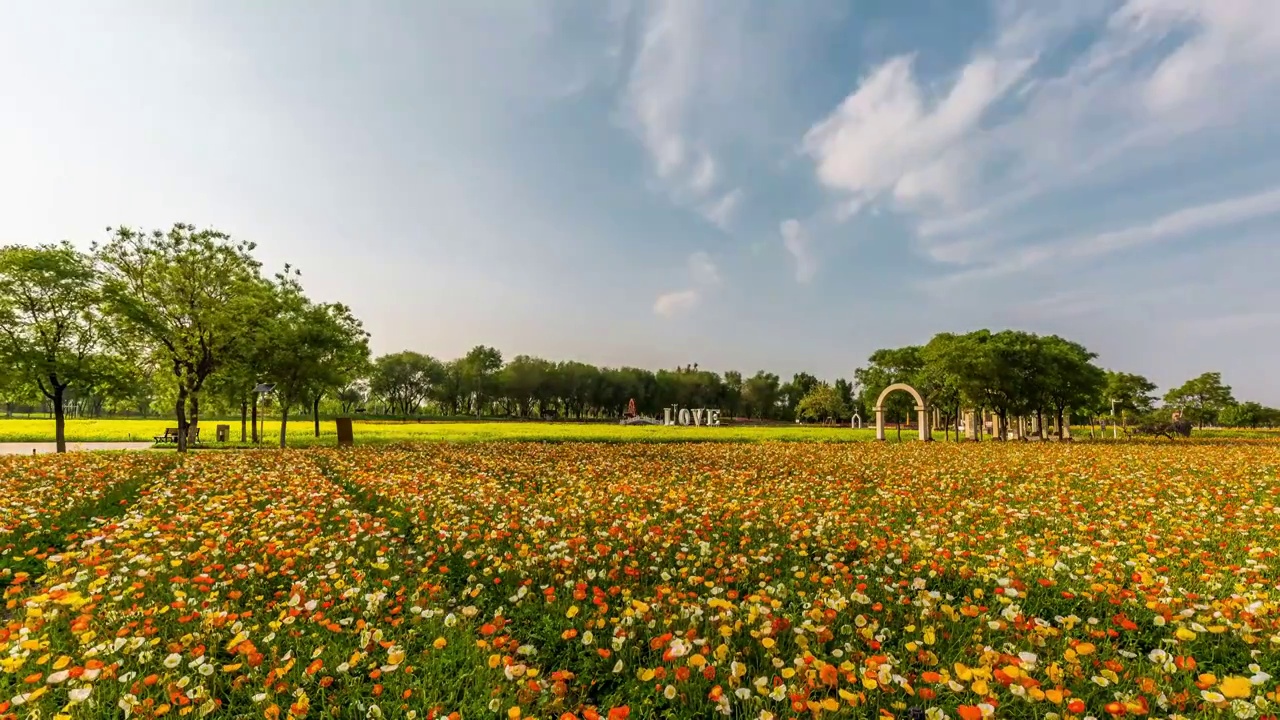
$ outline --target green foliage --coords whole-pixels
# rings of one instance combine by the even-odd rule
[[[1220,411],[1217,419],[1219,425],[1226,427],[1255,429],[1259,427],[1269,427],[1280,425],[1280,410],[1265,407],[1259,403],[1250,401],[1237,404],[1229,405]]]
[[[1092,364],[1096,356],[1079,344],[1056,336],[1042,336],[1020,331],[991,332],[982,330],[962,335],[945,333],[934,336],[927,345],[878,350],[871,355],[867,366],[854,371],[862,404],[871,409],[882,391],[893,383],[907,383],[921,393],[928,404],[939,409],[951,420],[962,405],[993,410],[1005,426],[1008,416],[1056,413],[1061,428],[1068,408],[1094,408],[1107,378],[1104,371]],[[886,399],[886,413],[889,420],[910,418],[912,398],[897,392]]]
[[[1115,402],[1114,409],[1127,419],[1128,413],[1138,416],[1150,413],[1154,406],[1156,385],[1142,375],[1120,372],[1108,371],[1102,399],[1107,405],[1106,409],[1109,410],[1111,401]],[[1105,409],[1099,406],[1099,410]]]
[[[762,370],[744,382],[742,391],[743,411],[746,416],[761,419],[770,419],[776,417],[778,410],[778,403],[780,392],[780,383],[779,378],[776,374],[766,372]]]
[[[173,372],[177,388],[175,415],[181,434],[178,451],[185,451],[189,423],[198,423],[200,395],[210,377],[234,357],[268,318],[270,292],[259,272],[260,265],[252,255],[254,246],[212,229],[198,230],[190,225],[176,224],[167,232],[140,232],[127,227],[115,228],[109,241],[96,252],[105,276],[104,289],[109,309],[121,333]]]
[[[12,246],[0,248],[0,360],[14,371],[8,382],[34,385],[53,405],[56,422],[55,434],[58,451],[65,452],[64,419],[64,402],[68,388],[75,384],[85,388],[100,380],[110,369],[110,362],[98,354],[101,337],[100,294],[98,278],[91,259],[67,243],[34,247]]]
[[[809,391],[800,401],[797,406],[797,413],[798,417],[809,420],[820,421],[829,419],[836,420],[842,419],[850,416],[850,412],[838,389],[825,383],[821,383]]]
[[[1215,423],[1220,412],[1235,403],[1230,386],[1223,384],[1221,372],[1206,372],[1169,391],[1164,398],[1165,405],[1182,409],[1187,418],[1201,427]]]
[[[333,303],[317,304],[307,299],[298,284],[290,276],[286,274],[279,277],[274,302],[275,313],[266,321],[265,333],[271,340],[271,350],[266,354],[265,377],[272,381],[281,412],[282,424],[287,426],[290,409],[301,401],[311,398],[318,404],[319,395],[328,390],[340,387],[349,381],[349,369],[359,368],[368,356],[367,336],[361,324],[345,305]],[[287,432],[281,432],[280,446],[284,448]]]
[[[422,403],[434,389],[446,381],[446,368],[437,359],[410,350],[378,357],[373,363],[369,385],[371,393],[383,398],[393,412],[404,415],[415,414]]]

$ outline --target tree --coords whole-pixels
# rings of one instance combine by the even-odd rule
[[[311,400],[318,435],[318,398],[325,391],[346,384],[351,371],[359,368],[368,355],[367,334],[360,323],[345,305],[334,303],[316,304],[307,299],[287,266],[285,273],[278,277],[276,314],[267,325],[267,332],[272,341],[272,351],[268,354],[267,377],[274,381],[274,389],[281,411],[280,448],[286,447],[287,427],[290,409],[302,401]]]
[[[744,381],[740,371],[726,371],[723,378],[723,410],[731,417],[740,417],[743,412],[743,403]]]
[[[541,387],[545,384],[551,367],[547,361],[526,355],[518,355],[499,373],[499,384],[503,395],[513,403],[520,417],[529,417]]]
[[[1137,416],[1149,414],[1154,406],[1154,392],[1157,386],[1142,375],[1121,372],[1107,371],[1105,387],[1102,392],[1102,402],[1110,407],[1113,400],[1115,410],[1120,412],[1122,424],[1127,425],[1130,414]]]
[[[834,387],[841,400],[849,410],[850,417],[857,410],[858,403],[855,401],[854,384],[845,378],[839,378],[834,382]]]
[[[1241,428],[1245,427],[1256,428],[1260,425],[1266,424],[1268,417],[1268,409],[1259,403],[1253,401],[1230,405],[1221,410],[1218,416],[1218,422],[1223,426]]]
[[[743,383],[742,397],[744,408],[748,416],[763,419],[770,419],[776,417],[777,411],[777,403],[780,392],[780,378],[775,374],[761,370]]]
[[[820,383],[806,394],[797,405],[797,416],[809,420],[820,421],[828,419],[840,419],[849,415],[848,409],[837,389],[825,383]]]
[[[1091,362],[1097,357],[1081,345],[1055,336],[1041,338],[1040,363],[1044,380],[1043,396],[1056,411],[1059,440],[1063,438],[1064,424],[1070,420],[1065,417],[1065,407],[1096,407],[1107,382],[1107,374]],[[1039,427],[1044,428],[1042,420]]]
[[[924,364],[921,346],[908,346],[902,348],[880,349],[873,352],[868,359],[868,367],[855,369],[854,376],[861,404],[873,413],[882,392],[892,384],[905,383],[915,387],[919,382],[919,376]],[[896,392],[885,398],[883,409],[887,419],[898,424],[898,435],[900,440],[901,423],[908,420],[914,412],[915,402],[908,394]]]
[[[358,409],[366,401],[368,394],[368,382],[364,379],[356,379],[338,390],[336,397],[340,404],[340,411],[344,416]]]
[[[91,258],[76,250],[68,243],[35,247],[9,246],[0,249],[0,357],[52,402],[55,421],[55,440],[57,452],[65,452],[65,402],[67,389],[74,384],[90,385],[100,364],[96,355],[102,325],[99,312],[100,286]]]
[[[1220,372],[1206,372],[1169,391],[1164,398],[1165,405],[1181,408],[1188,419],[1203,429],[1205,424],[1212,424],[1223,409],[1235,403],[1230,386],[1223,384]]]
[[[186,452],[192,428],[198,427],[200,397],[206,382],[266,318],[268,291],[252,253],[254,244],[233,239],[214,229],[197,230],[193,225],[176,224],[167,232],[146,233],[123,227],[114,230],[108,242],[96,251],[105,276],[103,285],[109,312],[118,323],[121,332],[136,338],[170,369],[176,382],[175,412],[178,429],[177,451]]]
[[[978,409],[983,408],[988,400],[985,383],[988,359],[985,355],[985,340],[989,334],[975,333],[964,335],[941,333],[934,336],[923,348],[924,373],[928,378],[928,385],[937,389],[939,403],[949,402],[953,407],[959,437],[958,415],[962,405],[968,405]]]
[[[790,382],[783,385],[780,391],[785,398],[788,411],[792,416],[798,416],[798,407],[801,400],[819,386],[820,382],[816,377],[806,372],[800,372],[795,374]]]
[[[479,345],[469,351],[462,361],[465,372],[465,389],[472,397],[475,415],[479,415],[484,404],[497,396],[497,374],[503,365],[501,352],[495,348]]]
[[[382,398],[387,403],[392,414],[410,415],[416,413],[425,399],[445,380],[445,367],[433,357],[410,351],[402,352],[381,356],[375,360],[370,374],[369,389],[372,394]]]

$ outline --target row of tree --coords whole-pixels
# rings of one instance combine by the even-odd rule
[[[732,417],[768,420],[848,421],[854,413],[869,420],[879,394],[891,384],[902,382],[914,386],[952,422],[963,408],[986,409],[1001,418],[1050,415],[1063,424],[1067,412],[1086,418],[1118,414],[1121,422],[1139,421],[1156,414],[1156,385],[1141,375],[1105,370],[1095,364],[1096,355],[1077,343],[1058,337],[1014,331],[992,332],[984,330],[962,335],[939,333],[927,345],[877,350],[852,378],[828,383],[802,371],[787,381],[763,370],[749,377],[733,370],[720,375],[694,365],[656,372],[637,368],[602,368],[578,362],[554,362],[521,354],[505,363],[499,350],[479,345],[464,357],[446,361],[409,350],[376,358],[367,377],[342,390],[343,412],[365,407],[378,414],[408,416],[420,414],[528,417],[618,418],[633,398],[640,414],[660,415],[663,407],[715,407]],[[1218,373],[1206,373],[1164,394],[1165,414],[1177,407],[1195,423],[1253,427],[1280,424],[1280,413],[1255,403],[1237,403]],[[890,422],[913,420],[914,402],[905,394],[894,394],[885,401]]]
[[[1280,412],[1253,402],[1238,403],[1218,372],[1207,372],[1165,393],[1162,408],[1156,408],[1156,385],[1141,375],[1103,369],[1095,363],[1097,355],[1078,343],[1054,335],[1042,336],[1027,332],[982,330],[965,334],[938,333],[926,345],[878,350],[871,355],[867,365],[854,371],[862,408],[873,408],[880,393],[891,383],[908,383],[924,394],[931,406],[940,409],[949,425],[957,423],[964,408],[990,411],[998,420],[997,436],[1002,438],[1010,418],[1036,416],[1042,429],[1046,415],[1057,420],[1058,433],[1073,417],[1093,420],[1118,414],[1121,422],[1166,420],[1173,410],[1180,410],[1188,420],[1201,426],[1212,424],[1245,427],[1280,425]],[[890,418],[908,418],[914,407],[910,397],[899,392],[886,398],[885,409]]]
[[[109,240],[85,253],[69,244],[0,247],[0,361],[5,371],[1,379],[10,397],[29,398],[34,391],[47,400],[54,416],[57,451],[65,451],[65,421],[68,397],[110,399],[131,397],[145,407],[162,398],[170,403],[178,433],[178,450],[185,451],[198,426],[203,404],[211,400],[224,407],[239,407],[243,425],[263,392],[270,392],[280,408],[282,423],[287,424],[290,408],[319,404],[320,398],[350,385],[368,366],[368,336],[347,307],[338,303],[316,303],[305,296],[296,271],[287,266],[275,276],[265,276],[250,243],[236,242],[223,233],[177,224],[167,232],[141,232],[128,228],[108,229]]]
[[[204,413],[240,413],[242,441],[251,420],[256,442],[259,400],[271,402],[286,427],[292,410],[308,412],[318,434],[322,402],[334,413],[349,414],[596,418],[619,418],[633,399],[640,413],[656,416],[670,406],[717,408],[730,417],[777,421],[847,421],[855,413],[869,421],[878,395],[891,383],[904,382],[916,387],[953,425],[965,407],[989,410],[1005,425],[1011,417],[1056,417],[1061,428],[1069,411],[1089,418],[1118,412],[1126,423],[1156,413],[1155,385],[1141,375],[1103,370],[1084,346],[1063,338],[1015,331],[939,334],[923,345],[878,350],[849,378],[827,383],[804,371],[785,381],[773,373],[710,372],[694,364],[670,370],[598,367],[576,361],[556,362],[520,354],[506,362],[498,349],[478,345],[463,357],[446,362],[411,350],[370,358],[367,333],[345,305],[308,299],[293,268],[267,277],[253,255],[254,247],[216,231],[178,224],[165,233],[108,228],[109,240],[84,253],[69,244],[0,247],[0,390],[9,406],[43,402],[54,416],[58,449],[64,449],[67,409],[77,413],[132,412],[146,415],[162,407],[173,413],[183,451]],[[1195,423],[1254,427],[1280,424],[1280,412],[1252,402],[1238,403],[1218,373],[1206,373],[1164,394],[1164,412],[1178,407]],[[890,422],[914,418],[912,399],[900,393],[889,396],[886,407]]]
[[[716,373],[691,365],[670,370],[653,371],[634,367],[608,368],[574,361],[556,362],[521,354],[504,363],[502,355],[496,348],[477,346],[463,357],[445,362],[417,352],[407,351],[381,356],[374,361],[367,378],[343,390],[343,410],[361,406],[377,414],[407,416],[426,413],[450,416],[460,415],[594,419],[622,417],[633,399],[639,414],[660,415],[664,407],[716,408],[731,416],[775,420],[796,418],[802,399],[822,384],[812,375],[801,372],[785,383],[776,374],[761,371],[748,378],[739,372]],[[852,396],[852,384],[842,380],[836,383],[846,401]]]

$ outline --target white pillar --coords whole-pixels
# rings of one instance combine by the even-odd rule
[[[967,410],[964,414],[965,436],[966,440],[976,441],[978,437],[977,419],[975,411],[971,410]]]
[[[917,406],[918,422],[919,440],[923,441],[927,441],[931,440],[931,427],[929,421],[929,412],[924,406]]]
[[[884,410],[880,408],[875,409],[876,419],[876,439],[879,441],[885,441],[884,416]]]

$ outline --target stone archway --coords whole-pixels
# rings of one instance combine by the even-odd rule
[[[887,396],[896,391],[904,391],[911,395],[916,404],[914,408],[917,412],[919,437],[920,441],[931,441],[928,413],[928,406],[918,391],[910,385],[903,383],[895,383],[884,389],[877,399],[874,410],[876,421],[876,440],[885,441],[884,420],[884,401]]]
[[[862,420],[860,416],[861,415],[854,411],[851,421],[851,427],[855,429],[862,429]]]

